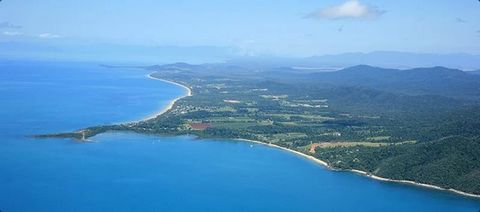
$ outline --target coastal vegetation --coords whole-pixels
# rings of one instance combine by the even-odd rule
[[[453,189],[480,195],[480,105],[478,101],[480,96],[480,77],[455,70],[440,67],[408,70],[395,70],[364,66],[357,66],[330,73],[303,73],[288,68],[259,70],[223,64],[193,65],[179,63],[169,65],[144,67],[154,72],[153,77],[178,83],[191,89],[193,95],[178,99],[168,111],[154,118],[132,123],[90,127],[76,132],[42,135],[36,137],[59,137],[85,139],[107,131],[131,131],[148,134],[177,135],[189,134],[207,138],[247,139],[276,145],[307,154],[327,162],[329,166],[338,169],[357,169],[377,176],[398,180],[407,180]]]

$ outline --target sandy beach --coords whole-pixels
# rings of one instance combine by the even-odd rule
[[[146,117],[139,121],[144,121],[155,118],[160,115],[166,112],[171,109],[178,100],[185,97],[193,95],[192,94],[192,90],[188,87],[184,85],[171,81],[166,80],[158,78],[152,76],[153,73],[151,73],[146,76],[146,77],[150,79],[157,80],[172,84],[179,86],[185,89],[186,90],[185,94],[176,98],[169,102],[169,104],[165,107],[159,111],[153,114]]]
[[[432,189],[454,192],[454,193],[470,197],[479,198],[480,198],[480,195],[473,194],[453,189],[448,189],[433,185],[415,182],[414,181],[402,180],[395,180],[377,176],[375,175],[368,174],[368,173],[363,171],[352,169],[354,170],[347,170],[364,176],[365,176],[369,177],[373,179],[382,181],[400,183],[413,185]]]
[[[352,169],[350,170],[339,170],[332,167],[328,165],[328,163],[324,161],[307,154],[283,147],[273,144],[269,143],[269,144],[262,142],[253,140],[245,139],[234,139],[240,141],[250,142],[284,150],[297,155],[313,161],[318,164],[323,166],[332,171],[348,171],[353,172],[372,179],[381,181],[399,183],[412,185],[426,188],[452,192],[469,197],[480,198],[480,195],[473,194],[453,189],[448,189],[433,185],[404,180],[395,180],[377,176],[368,173],[364,171]]]
[[[239,141],[250,142],[284,150],[312,161],[329,169],[333,171],[349,171],[376,180],[388,182],[392,182],[412,185],[426,188],[452,192],[469,197],[480,198],[480,195],[473,194],[453,189],[448,189],[433,185],[404,180],[395,180],[377,176],[368,173],[364,171],[352,169],[350,170],[339,170],[332,167],[328,165],[328,163],[324,161],[307,154],[273,144],[269,143],[266,143],[254,140],[244,139],[233,139]],[[153,77],[152,73],[146,76],[148,78],[165,82],[177,85],[185,89],[187,93],[174,99],[163,109],[139,121],[143,121],[152,119],[166,112],[172,108],[176,101],[182,98],[192,95],[192,90],[188,87],[184,85],[174,82],[158,78]]]

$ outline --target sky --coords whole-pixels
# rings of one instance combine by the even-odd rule
[[[480,54],[480,2],[476,0],[453,1],[449,0],[381,0],[201,0],[160,1],[156,0],[111,0],[93,1],[53,0],[2,0],[0,4],[0,44],[4,49],[0,55],[27,55],[33,57],[40,54],[55,56],[54,51],[71,53],[78,48],[77,55],[87,55],[96,50],[106,54],[119,51],[119,46],[141,52],[147,49],[163,47],[196,48],[204,48],[217,54],[299,57],[350,52],[397,51],[424,53],[459,53]]]

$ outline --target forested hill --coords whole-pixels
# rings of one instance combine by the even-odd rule
[[[309,81],[313,83],[333,85],[334,86],[361,86],[398,93],[402,93],[410,95],[437,95],[446,96],[454,98],[461,98],[478,99],[480,96],[480,76],[473,76],[463,71],[455,69],[450,69],[442,67],[421,68],[405,70],[387,69],[363,65],[359,65],[334,72],[322,73],[314,73],[309,75]]]
[[[472,193],[480,194],[480,105],[471,107],[462,107],[438,116],[432,126],[423,129],[424,136],[423,141],[410,145],[392,145],[374,148],[361,146],[342,148],[318,149],[316,156],[325,160],[339,168],[346,169],[357,169],[366,171],[375,175],[400,180],[408,180],[437,185],[446,188],[452,188]]]

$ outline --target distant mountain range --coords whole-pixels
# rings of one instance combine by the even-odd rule
[[[296,81],[302,84],[309,84],[322,87],[349,87],[366,88],[395,93],[410,95],[433,95],[459,99],[480,99],[480,72],[467,72],[457,69],[453,69],[437,66],[438,67],[408,69],[404,70],[396,69],[383,68],[365,65],[358,65],[336,71],[324,72],[304,72],[289,68],[274,68],[258,73],[258,77],[278,81],[289,82]]]
[[[415,53],[388,51],[378,51],[367,53],[348,53],[332,55],[323,55],[308,57],[247,56],[241,56],[237,48],[230,46],[211,46],[207,45],[189,46],[163,45],[159,46],[123,45],[102,43],[98,44],[88,43],[73,43],[65,40],[56,42],[38,42],[4,41],[0,42],[0,59],[9,59],[20,60],[24,59],[45,60],[84,61],[104,63],[112,62],[121,65],[158,64],[167,64],[180,61],[198,64],[209,63],[225,63],[234,66],[238,66],[258,70],[263,70],[275,67],[288,67],[300,71],[331,71],[362,64],[388,68],[407,69],[411,68],[441,66],[469,71],[480,70],[480,55],[462,54],[437,54]]]
[[[372,88],[385,91],[403,93],[413,95],[438,95],[456,98],[473,98],[477,99],[480,95],[480,76],[474,76],[458,69],[451,69],[443,67],[419,68],[404,70],[379,68],[365,65],[360,65],[334,72],[320,73],[313,73],[308,75],[308,80],[313,83],[340,86],[356,86]]]
[[[329,55],[307,58],[309,60],[328,63],[341,66],[349,66],[363,64],[367,65],[391,68],[398,68],[402,69],[407,68],[426,67],[441,66],[466,70],[477,70],[480,66],[480,55],[460,54],[428,54],[410,53],[400,52],[378,51],[377,52],[367,53],[349,53],[337,55]]]
[[[352,87],[372,89],[386,92],[410,95],[430,95],[441,96],[458,99],[471,99],[480,100],[480,71],[473,71],[467,72],[457,69],[446,68],[440,66],[425,68],[417,68],[404,70],[389,68],[383,68],[366,65],[359,65],[346,68],[336,71],[331,71],[327,72],[307,70],[303,71],[289,67],[278,67],[266,69],[261,71],[251,68],[244,68],[239,66],[235,66],[229,63],[225,64],[219,64],[193,65],[182,63],[176,63],[160,66],[151,66],[152,69],[160,68],[165,69],[171,69],[187,71],[194,71],[209,70],[209,73],[215,73],[218,75],[224,75],[229,77],[249,75],[254,72],[255,78],[266,80],[272,80],[278,82],[291,82],[295,81],[301,84],[310,84],[315,86],[335,88],[342,87]]]
[[[444,66],[444,67],[460,69],[466,71],[476,70],[480,69],[480,55],[460,54],[427,54],[385,51],[378,51],[369,53],[347,53],[343,54],[318,56],[303,58],[246,57],[234,58],[228,63],[244,66],[259,68],[285,66],[291,67],[298,70],[319,70],[321,71],[336,70],[361,64],[389,68],[405,69],[423,67]]]

